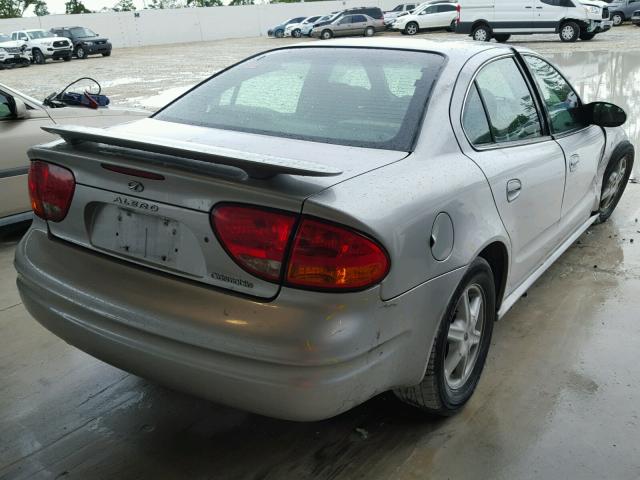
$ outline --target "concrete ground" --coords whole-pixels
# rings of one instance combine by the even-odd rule
[[[474,397],[460,415],[445,420],[428,417],[384,394],[347,413],[327,421],[304,424],[275,420],[227,408],[163,388],[102,363],[64,343],[29,317],[17,295],[12,259],[21,232],[0,232],[0,479],[136,479],[350,479],[359,478],[376,479],[635,479],[640,478],[640,372],[638,357],[640,338],[640,185],[631,183],[609,223],[591,228],[535,285],[496,327],[486,369]],[[237,58],[276,44],[274,40],[256,39],[221,43],[205,52],[199,45],[161,47],[116,51],[112,57],[3,72],[2,82],[21,89],[54,88],[68,80],[57,75],[98,74],[120,103],[133,104],[173,88],[182,88]],[[588,43],[530,42],[563,67],[586,99],[611,98],[625,107],[630,115],[628,131],[637,144],[640,112],[640,58],[640,29],[625,26]],[[179,68],[165,60],[165,53],[184,51]],[[36,83],[37,75],[51,79],[46,88]],[[122,83],[125,78],[140,78],[128,84]],[[434,38],[450,38],[444,34],[432,34]],[[131,70],[124,76],[124,64]]]

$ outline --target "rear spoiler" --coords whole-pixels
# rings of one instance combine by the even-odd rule
[[[96,143],[179,157],[194,161],[189,163],[197,163],[216,164],[234,167],[245,171],[250,178],[269,178],[279,174],[286,174],[321,177],[341,175],[342,171],[317,163],[281,157],[247,152],[201,144],[142,135],[124,133],[98,128],[75,126],[57,126],[53,127],[41,127],[44,131],[58,135],[71,145],[87,142]]]

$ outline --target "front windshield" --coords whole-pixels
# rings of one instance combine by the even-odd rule
[[[250,59],[217,75],[160,111],[154,118],[164,121],[327,143],[404,151],[410,151],[416,136],[429,94],[443,61],[441,56],[432,53],[398,50],[347,48],[317,48],[309,47],[274,51]]]
[[[39,39],[44,38],[53,37],[54,35],[50,33],[43,30],[32,30],[34,31],[29,31],[27,32],[28,36],[32,39]]]
[[[94,37],[98,35],[91,30],[91,29],[80,27],[70,28],[71,35],[75,37]]]
[[[9,35],[0,34],[0,42],[6,42],[11,40],[11,37],[7,36]]]

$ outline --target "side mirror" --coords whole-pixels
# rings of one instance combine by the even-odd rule
[[[627,119],[627,113],[621,108],[614,104],[606,102],[593,102],[582,106],[582,109],[585,121],[589,124],[604,127],[617,127],[623,125]]]
[[[19,119],[24,119],[28,117],[28,111],[25,103],[21,99],[14,97],[12,103],[13,103],[12,107],[12,111],[14,118]]]

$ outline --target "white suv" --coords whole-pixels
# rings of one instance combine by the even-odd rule
[[[39,29],[34,30],[25,30],[12,32],[11,36],[12,40],[21,42],[26,44],[33,57],[33,62],[37,64],[44,64],[49,57],[55,60],[62,59],[65,61],[70,61],[73,53],[73,47],[68,39],[56,36],[49,32]]]
[[[480,41],[488,41],[493,38],[500,42],[506,42],[512,34],[558,33],[563,42],[574,42],[579,39],[590,40],[597,34],[610,29],[609,10],[607,3],[596,0],[462,0],[457,24],[456,33],[467,34]]]
[[[390,28],[401,32],[408,35],[414,35],[423,29],[446,29],[450,31],[455,31],[456,25],[458,4],[446,2],[439,3],[423,4],[408,14],[397,17]]]
[[[10,36],[0,33],[0,70],[6,68],[11,68],[15,66],[28,66],[32,61],[26,46],[23,42],[13,41],[11,40]]]

